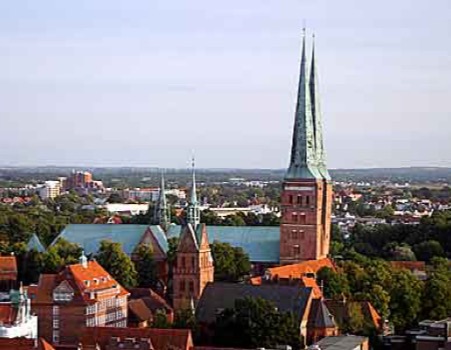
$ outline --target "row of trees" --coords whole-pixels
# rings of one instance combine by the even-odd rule
[[[391,321],[398,332],[406,329],[422,319],[441,319],[447,317],[451,314],[451,273],[447,259],[439,258],[432,259],[427,281],[421,281],[408,270],[394,268],[388,263],[380,259],[367,258],[354,252],[349,254],[346,260],[339,262],[338,273],[326,267],[318,272],[318,281],[324,285],[324,297],[337,299],[346,298],[353,300],[370,301],[380,314]]]
[[[417,260],[429,262],[435,257],[451,257],[451,211],[442,211],[438,212],[434,212],[432,216],[423,218],[419,225],[386,225],[366,226],[357,224],[350,233],[349,239],[346,239],[336,227],[333,231],[333,236],[332,253],[336,255],[343,254],[348,250],[352,248],[359,253],[371,257],[382,257],[388,260]]]

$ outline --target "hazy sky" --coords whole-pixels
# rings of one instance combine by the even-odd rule
[[[75,1],[47,0],[0,0],[0,165],[92,165],[186,167],[194,149],[199,167],[237,167],[282,168],[287,166],[289,154],[299,68],[301,28],[305,19],[309,33],[315,31],[326,145],[330,168],[428,165],[451,166],[451,4],[449,0],[324,1],[318,0],[160,0],[79,0]]]

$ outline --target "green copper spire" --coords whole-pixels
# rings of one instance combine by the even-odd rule
[[[310,78],[309,82],[310,96],[311,105],[314,128],[315,147],[316,153],[317,165],[319,172],[323,178],[327,180],[331,180],[330,174],[327,169],[326,158],[326,154],[323,141],[322,121],[322,117],[320,107],[320,103],[318,83],[316,62],[315,58],[314,35],[313,37],[312,56],[310,70]]]
[[[300,76],[295,117],[290,163],[285,179],[321,179],[322,177],[318,170],[315,149],[314,128],[308,81],[307,76],[305,45],[305,29],[302,44],[302,52],[300,68]]]
[[[196,188],[195,171],[195,161],[193,156],[192,161],[192,183],[189,202],[188,201],[187,214],[187,223],[189,223],[192,225],[195,230],[196,228],[200,222],[200,210],[197,198]]]
[[[170,213],[169,208],[167,204],[165,192],[165,186],[164,175],[162,171],[161,176],[160,189],[159,194],[158,201],[155,207],[154,220],[155,224],[159,225],[165,232],[168,230],[170,223]]]

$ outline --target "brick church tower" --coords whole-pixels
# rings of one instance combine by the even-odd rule
[[[290,164],[284,179],[281,200],[282,216],[280,230],[280,264],[290,264],[308,260],[315,260],[327,257],[329,252],[332,202],[332,185],[330,176],[327,169],[325,152],[323,141],[321,115],[319,105],[319,99],[314,49],[313,49],[309,76],[307,73],[305,47],[305,35],[303,37],[299,84],[291,153]]]
[[[173,306],[175,310],[186,309],[192,308],[196,306],[207,283],[214,281],[214,267],[208,238],[207,229],[205,224],[200,224],[200,208],[197,200],[194,167],[193,163],[193,174],[192,185],[189,203],[187,210],[187,222],[182,231],[176,254],[176,265],[173,271]]]

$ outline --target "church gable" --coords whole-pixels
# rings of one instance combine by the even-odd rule
[[[194,232],[192,226],[189,224],[183,228],[182,231],[179,243],[177,250],[179,252],[198,252],[199,248],[195,233]]]
[[[155,234],[150,227],[145,231],[145,232],[140,242],[140,244],[144,244],[149,245],[152,247],[153,252],[153,256],[155,260],[165,260],[167,256],[166,257],[166,253],[160,245],[160,243],[155,236]]]
[[[200,224],[202,225],[199,225],[197,234],[199,245],[199,249],[202,250],[208,250],[210,249],[208,237],[207,228],[208,227],[204,224]]]

